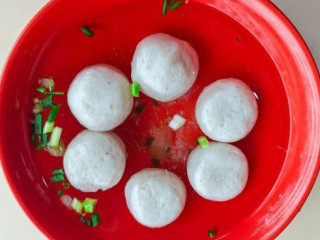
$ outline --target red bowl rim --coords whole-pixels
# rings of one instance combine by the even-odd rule
[[[286,16],[271,2],[264,0],[255,0],[255,4],[261,5],[272,13],[277,20],[282,22],[290,33],[297,41],[303,50],[303,53],[306,57],[307,63],[312,70],[312,74],[319,80],[319,73],[314,60],[305,42],[298,31]],[[21,45],[28,36],[30,29],[35,27],[40,19],[53,9],[58,2],[63,0],[55,0],[47,3],[33,18],[27,25],[20,35],[10,53],[2,72],[0,86],[0,96],[2,96],[4,83],[9,73],[10,66],[18,53]],[[317,177],[320,166],[319,151],[317,151],[317,159],[309,170],[313,173],[309,177],[309,181],[303,183],[308,183],[304,190],[300,192],[298,201],[295,201],[295,205],[293,210],[289,216],[286,216],[286,219],[279,224],[277,224],[275,228],[271,229],[266,238],[259,235],[263,238],[273,239],[281,233],[285,227],[289,224],[299,211],[310,193]],[[7,181],[14,196],[23,210],[36,227],[48,238],[52,240],[52,237],[46,229],[32,214],[25,205],[23,200],[19,193],[14,186],[15,186],[5,162],[3,152],[1,146],[2,137],[0,137],[0,162]],[[213,0],[193,0],[212,6]],[[319,97],[320,89],[320,85],[318,80],[316,90]],[[251,4],[246,2],[246,0],[238,0],[238,4]],[[0,106],[2,103],[2,97],[0,100]],[[320,119],[317,124],[320,125]]]

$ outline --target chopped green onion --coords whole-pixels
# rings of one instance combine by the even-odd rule
[[[51,95],[64,95],[65,93],[64,92],[50,91],[47,91],[43,92],[44,94]]]
[[[44,134],[49,133],[51,133],[53,130],[55,122],[50,122],[46,121],[44,126],[43,131]]]
[[[140,87],[138,83],[132,83],[131,86],[131,95],[134,97],[139,97],[139,95]]]
[[[58,174],[53,176],[52,175],[51,179],[53,183],[64,182],[65,180],[64,176],[62,175],[64,174]]]
[[[44,134],[42,137],[42,144],[46,147],[48,143],[49,139],[49,135],[48,134]]]
[[[99,213],[96,213],[92,215],[92,226],[95,227],[99,225],[100,224],[100,220]]]
[[[82,216],[79,217],[79,218],[82,223],[86,223],[86,219]]]
[[[85,26],[81,28],[81,30],[86,36],[90,38],[94,36],[94,32],[87,26]]]
[[[41,113],[43,109],[42,106],[41,102],[35,104],[33,110],[31,111],[35,114]]]
[[[32,143],[36,143],[36,141],[35,134],[33,132],[31,135],[31,139]]]
[[[158,167],[159,165],[159,160],[156,158],[152,158],[151,162],[152,162],[153,167]]]
[[[55,175],[64,174],[63,170],[61,167],[60,169],[56,169],[52,171],[52,174]]]
[[[146,140],[145,145],[146,147],[150,147],[152,144],[154,140],[154,138],[152,137],[150,137]]]
[[[81,202],[76,198],[74,198],[72,202],[72,205],[71,205],[74,210],[80,214],[82,213],[83,206],[82,202]]]
[[[140,105],[136,108],[136,112],[140,114],[141,113],[144,111],[145,107],[145,106],[141,104],[142,105]]]
[[[40,151],[44,149],[44,147],[42,143],[40,144],[36,147],[36,151]]]
[[[68,183],[63,183],[62,185],[65,189],[69,189],[70,188],[70,184]]]
[[[209,147],[209,142],[205,136],[202,136],[198,138],[197,141],[200,146],[205,149]]]
[[[94,226],[93,225],[93,223],[91,219],[88,219],[87,221],[87,225],[90,227]]]
[[[46,97],[41,99],[41,100],[42,109],[49,108],[47,107],[52,107],[53,105],[53,97],[54,96],[50,95]]]
[[[53,131],[52,132],[49,144],[50,147],[57,147],[59,144],[62,132],[62,128],[58,127],[54,127]]]
[[[53,91],[55,87],[55,85],[54,81],[52,77],[48,77],[50,78],[40,78],[38,82],[39,82],[40,86],[44,87],[48,89],[50,90],[48,91]]]
[[[208,232],[209,237],[212,238],[215,236],[216,236],[216,230],[214,229],[209,229]]]
[[[47,150],[50,154],[51,155],[55,157],[59,157],[63,156],[63,155],[65,151],[65,146],[62,139],[60,139],[59,145],[56,147],[51,147],[49,146],[46,148]]]
[[[34,98],[33,101],[34,104],[40,103],[40,100],[38,98]]]
[[[55,122],[56,116],[60,108],[60,105],[56,105],[52,106],[52,107],[48,117],[47,122]]]
[[[42,135],[38,135],[38,141],[41,143],[43,143],[43,136]]]
[[[57,193],[58,196],[60,196],[64,193],[63,192],[62,190],[58,190]]]
[[[46,88],[44,87],[39,87],[38,86],[37,91],[41,93],[45,93],[46,92]]]
[[[164,0],[163,3],[162,14],[163,16],[167,15],[168,1],[169,0]]]
[[[180,7],[183,3],[182,1],[172,1],[170,4],[169,10],[173,11]]]
[[[35,115],[35,134],[42,134],[42,132],[43,118],[42,114],[39,113]]]
[[[86,198],[83,202],[83,205],[85,213],[93,213],[95,207],[97,203],[97,199]]]

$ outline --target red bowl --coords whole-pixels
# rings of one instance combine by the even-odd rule
[[[258,0],[253,1],[241,0],[191,0],[175,11],[169,11],[167,16],[162,16],[162,0],[149,1],[143,0],[85,0],[71,1],[57,0],[51,2],[32,20],[20,38],[11,54],[2,76],[0,92],[0,133],[2,165],[10,187],[25,212],[40,230],[51,239],[208,239],[207,229],[215,228],[217,232],[216,239],[273,239],[285,228],[300,209],[308,195],[316,178],[319,167],[320,121],[319,75],[311,55],[301,37],[284,15],[268,1]],[[56,193],[62,185],[50,182],[51,170],[62,167],[62,158],[51,157],[47,152],[36,152],[30,141],[32,100],[36,95],[37,79],[44,76],[54,76],[58,90],[66,91],[74,76],[85,66],[98,63],[106,63],[119,67],[129,78],[131,61],[136,44],[145,36],[157,32],[165,32],[190,42],[200,56],[200,71],[195,86],[183,97],[173,102],[156,104],[149,98],[143,95],[136,101],[136,105],[145,104],[145,111],[139,115],[134,109],[127,121],[115,130],[124,140],[129,154],[125,175],[117,186],[107,191],[89,194],[82,193],[74,189],[65,190],[65,194],[82,199],[88,197],[99,198],[97,209],[100,213],[101,225],[91,229],[79,221],[77,214],[62,205]],[[236,198],[226,202],[212,202],[201,198],[192,189],[186,177],[185,163],[189,149],[194,147],[196,137],[203,134],[195,123],[194,112],[195,103],[200,91],[208,84],[223,77],[237,77],[246,82],[258,96],[259,114],[258,122],[249,136],[234,144],[242,149],[248,158],[250,169],[249,181],[243,193]],[[157,137],[170,136],[172,153],[161,157],[160,167],[169,169],[179,175],[186,184],[188,196],[185,210],[177,221],[161,229],[149,229],[137,223],[127,209],[123,193],[125,184],[132,174],[143,168],[152,166],[150,159],[154,153],[143,144],[149,136]],[[65,95],[54,98],[62,106],[56,124],[63,127],[63,138],[67,144],[83,128],[74,118],[68,108]],[[187,123],[182,130],[175,133],[167,131],[166,121],[176,112],[187,118]],[[83,25],[89,25],[95,32],[94,38],[87,38],[80,30]]]

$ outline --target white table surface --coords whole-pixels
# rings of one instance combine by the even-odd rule
[[[9,52],[15,41],[27,23],[34,15],[49,0],[0,0],[0,69],[2,69]],[[40,231],[34,226],[23,212],[13,196],[4,178],[2,170],[0,170],[0,239],[5,240],[37,240],[46,239]],[[298,29],[306,41],[319,67],[320,65],[320,30],[319,26],[320,20],[320,0],[273,0],[274,3],[285,13]],[[282,233],[276,240],[320,240],[320,178],[319,176],[310,195],[302,209],[288,227]]]

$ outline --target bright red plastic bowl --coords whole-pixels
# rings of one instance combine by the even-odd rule
[[[311,55],[299,34],[283,14],[267,0],[191,0],[175,11],[162,16],[162,0],[80,0],[74,1],[56,0],[51,2],[36,16],[23,33],[10,56],[2,76],[0,94],[0,133],[2,165],[10,186],[20,204],[32,221],[49,239],[154,239],[208,239],[207,230],[213,228],[217,231],[216,239],[273,239],[286,227],[300,209],[311,189],[319,170],[320,123],[319,75]],[[61,185],[50,182],[51,170],[62,167],[62,158],[51,157],[47,152],[36,152],[30,141],[32,100],[36,95],[37,79],[44,76],[54,76],[58,90],[66,91],[74,76],[85,66],[98,63],[107,63],[119,68],[130,78],[130,63],[137,43],[148,34],[164,32],[188,41],[200,55],[200,73],[195,85],[187,95],[171,103],[155,103],[144,95],[135,101],[145,106],[144,112],[140,114],[134,110],[126,122],[115,130],[124,140],[128,151],[127,167],[123,178],[117,186],[105,192],[85,194],[71,188],[64,192],[80,199],[87,197],[99,198],[98,209],[101,219],[101,226],[90,228],[80,222],[78,215],[62,205],[56,193]],[[249,181],[244,191],[235,199],[225,202],[212,202],[201,198],[192,189],[186,177],[185,162],[189,149],[194,147],[196,137],[203,134],[195,123],[194,108],[198,94],[208,84],[223,77],[237,77],[246,82],[257,95],[259,108],[259,120],[249,136],[234,144],[242,149],[248,158],[250,169]],[[169,169],[179,175],[187,186],[188,197],[185,210],[177,221],[161,229],[149,229],[137,223],[130,214],[126,206],[123,192],[125,184],[132,174],[145,167],[151,167],[152,154],[145,145],[145,140],[152,135],[157,137],[170,134],[173,153],[163,156],[159,167]],[[62,105],[56,124],[63,127],[63,138],[67,144],[83,127],[75,120],[67,106],[66,97],[60,96],[54,100]],[[171,134],[167,131],[166,120],[176,113],[181,113],[187,120],[187,124],[179,131]],[[93,38],[86,37],[80,30],[86,24],[96,32]]]

